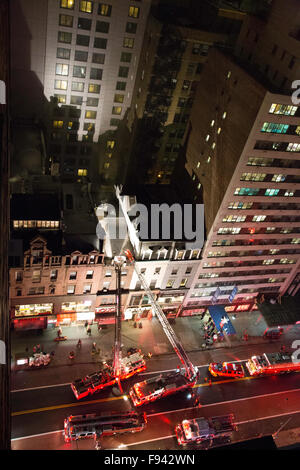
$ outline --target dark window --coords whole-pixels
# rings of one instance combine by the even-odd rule
[[[106,49],[107,45],[107,39],[101,38],[95,38],[94,41],[94,47],[97,48]]]
[[[120,119],[114,118],[113,117],[110,121],[110,125],[113,126],[118,126],[120,122]]]
[[[127,78],[128,76],[129,71],[129,67],[120,66],[119,68],[119,72],[118,76],[121,77]]]
[[[95,68],[91,68],[90,75],[90,77],[91,79],[102,80],[102,71],[103,73],[102,69]]]
[[[104,64],[105,60],[105,54],[99,53],[93,53],[92,60],[93,63],[102,64]]]
[[[116,89],[119,90],[120,90],[124,91],[126,88],[126,82],[122,82],[118,81],[116,85]]]
[[[121,57],[120,61],[123,62],[129,62],[127,63],[131,62],[132,55],[131,53],[123,52],[121,53]]]
[[[70,103],[70,104],[77,105],[81,105],[82,103],[82,97],[80,96],[71,96]]]
[[[70,59],[70,54],[71,50],[69,49],[61,48],[57,48],[57,58],[68,59]]]
[[[90,37],[85,35],[77,35],[76,42],[77,45],[84,46],[88,47],[89,45]]]
[[[88,56],[88,52],[84,51],[77,51],[79,50],[75,51],[75,59],[76,61],[80,61],[87,62]]]
[[[126,32],[128,33],[135,34],[137,29],[137,23],[127,22],[126,25]]]
[[[92,21],[90,19],[82,18],[78,18],[78,28],[80,29],[87,30],[91,30]]]
[[[88,97],[86,102],[86,106],[97,107],[99,103],[99,99],[97,98]]]
[[[58,34],[58,42],[67,43],[69,43],[70,44],[72,40],[72,33],[64,32],[59,31]]]
[[[108,33],[109,31],[110,24],[109,22],[101,21],[97,21],[96,24],[96,32],[104,33]]]

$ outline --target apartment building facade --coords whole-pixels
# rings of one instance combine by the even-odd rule
[[[99,136],[107,131],[116,129],[117,125],[131,103],[132,95],[145,27],[151,0],[118,1],[114,0],[108,2],[73,0],[53,0],[45,1],[26,0],[17,3],[12,1],[12,10],[19,22],[21,16],[31,40],[22,36],[11,37],[15,52],[13,62],[13,70],[24,72],[24,68],[31,69],[27,82],[34,76],[48,103],[47,111],[26,103],[26,115],[34,111],[40,116],[46,113],[49,124],[48,134],[49,168],[52,173],[75,177],[91,176],[92,161],[96,151],[92,144],[98,142]],[[30,47],[26,48],[29,64],[23,64],[19,49],[21,40],[32,43]]]
[[[233,296],[236,302],[243,300],[251,305],[260,293],[273,299],[289,291],[289,285],[294,285],[290,292],[294,295],[299,288],[294,281],[299,278],[300,254],[299,243],[300,219],[299,214],[300,166],[300,107],[293,103],[291,83],[296,80],[299,67],[299,43],[290,22],[295,20],[289,9],[290,24],[282,23],[281,32],[277,31],[278,43],[275,48],[270,43],[274,24],[280,26],[279,13],[284,7],[281,1],[275,3],[267,24],[252,17],[251,24],[260,24],[259,34],[245,24],[237,50],[245,55],[242,39],[263,40],[262,47],[257,46],[257,56],[252,47],[244,57],[229,57],[215,50],[211,51],[198,92],[190,123],[189,136],[186,142],[186,168],[192,179],[196,180],[204,201],[207,237],[197,275],[185,301],[204,305],[210,302],[229,304]],[[262,66],[272,60],[272,50],[282,57],[287,56],[281,71],[269,73],[271,66]],[[288,49],[279,52],[279,43]],[[199,120],[200,109],[203,117]]]
[[[93,250],[87,253],[83,253],[77,250],[69,254],[58,254],[47,247],[47,237],[39,235],[31,240],[29,249],[24,252],[24,265],[10,269],[10,301],[12,326],[16,329],[42,329],[60,324],[70,325],[94,320],[104,324],[113,323],[116,311],[116,275],[112,260],[107,261],[99,251]],[[121,285],[124,290],[122,296],[122,306],[123,312],[127,303],[128,291],[131,281],[132,267],[124,265],[122,272]]]

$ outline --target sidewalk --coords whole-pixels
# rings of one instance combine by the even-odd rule
[[[99,332],[95,323],[92,327],[92,333],[89,337],[83,325],[81,326],[62,327],[62,335],[67,336],[67,340],[59,343],[54,341],[57,334],[57,329],[48,329],[37,335],[35,331],[19,332],[12,332],[12,389],[43,386],[58,383],[67,383],[98,370],[102,361],[112,360],[112,349],[114,342],[114,325],[109,325]],[[232,321],[236,331],[236,335],[228,336],[226,341],[216,343],[206,348],[202,331],[199,317],[178,317],[172,326],[187,352],[192,355],[194,361],[201,354],[200,361],[210,361],[214,351],[225,349],[230,354],[231,348],[246,348],[251,345],[266,345],[266,350],[277,350],[282,342],[290,347],[294,339],[300,339],[300,325],[287,327],[280,341],[270,345],[270,340],[263,339],[262,335],[266,328],[265,322],[259,311],[250,313],[239,313]],[[153,317],[151,321],[147,319],[142,320],[143,328],[134,328],[133,321],[123,321],[122,328],[123,355],[131,347],[136,347],[141,349],[143,353],[152,352],[153,357],[149,363],[148,371],[154,370],[158,360],[169,357],[174,352],[157,319]],[[26,355],[25,351],[26,347],[31,354],[33,346],[40,344],[44,351],[48,353],[54,350],[54,357],[50,364],[44,369],[16,370],[15,365],[15,354],[20,353]],[[100,355],[91,354],[93,341],[100,350]],[[68,357],[70,351],[75,351],[75,359],[71,361]],[[76,346],[79,337],[82,342],[82,347],[78,350]],[[243,340],[245,331],[248,335],[248,341]],[[254,347],[252,353],[256,353]]]

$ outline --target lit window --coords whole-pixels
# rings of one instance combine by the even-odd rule
[[[287,149],[285,150],[289,151],[294,152],[299,152],[300,150],[300,144],[294,143],[289,143]]]
[[[89,85],[88,92],[91,93],[95,93],[99,94],[100,92],[100,85],[91,83]]]
[[[228,71],[227,76],[228,80],[229,79],[231,75],[231,71]]]
[[[107,163],[104,163],[104,169],[108,169],[110,167],[110,163],[109,162],[105,162]]]
[[[198,169],[200,166],[200,162],[201,164],[200,160],[197,164],[196,168]]]
[[[131,17],[135,18],[139,18],[139,14],[140,8],[134,6],[130,6],[129,9],[128,16]]]
[[[210,127],[213,127],[215,123],[215,120],[212,120],[210,125],[212,126]]]
[[[279,194],[279,189],[275,189],[269,188],[271,189],[266,189],[265,194],[265,196],[277,196],[278,192]]]
[[[69,65],[65,64],[56,64],[56,75],[61,75],[68,76],[69,72]]]
[[[60,14],[59,17],[59,24],[62,26],[69,27],[73,27],[73,16],[69,15]]]
[[[73,77],[81,78],[85,78],[86,74],[86,67],[80,66],[74,66],[73,69]]]
[[[115,141],[113,140],[108,140],[106,143],[107,150],[108,149],[114,149],[115,145]]]
[[[217,143],[213,142],[211,147],[213,151],[215,149],[216,145],[216,144]]]
[[[205,139],[206,142],[208,142],[210,138],[210,135],[208,134]]]
[[[286,190],[284,194],[284,196],[289,197],[295,196],[294,195],[294,191],[292,191]]]
[[[133,48],[134,46],[134,38],[129,38],[125,37],[123,41],[123,47],[128,48]]]
[[[280,182],[285,181],[285,175],[281,174],[277,174],[279,175],[273,175],[272,180],[274,182]]]
[[[298,108],[297,106],[286,105],[273,103],[272,104],[269,110],[269,113],[275,114],[290,115],[295,115],[296,112]]]
[[[221,128],[219,126],[217,133],[218,134],[222,133],[221,132]]]
[[[253,215],[252,221],[259,222],[261,222],[265,220],[266,219],[266,215],[255,215],[254,217]]]
[[[166,285],[166,288],[172,288],[174,283],[174,279],[169,279]]]
[[[120,115],[122,111],[122,107],[120,106],[114,106],[112,109],[112,114]]]
[[[62,128],[64,123],[63,121],[55,120],[53,122],[53,127],[56,128]]]
[[[93,9],[93,2],[91,1],[87,1],[81,0],[80,2],[79,9],[80,11],[88,13],[92,13]]]
[[[227,112],[225,111],[222,116],[222,119],[225,119],[227,115]]]
[[[66,102],[66,95],[56,94],[54,94],[54,97],[57,98],[58,103],[65,104]]]
[[[78,176],[87,176],[88,172],[88,170],[86,169],[78,169]]]
[[[92,119],[96,119],[97,113],[96,111],[87,110],[85,113],[85,118]]]
[[[211,159],[210,155],[207,159],[207,163],[210,163]]]
[[[124,95],[122,94],[115,94],[114,98],[114,102],[121,103],[125,102],[124,101]]]
[[[60,7],[63,8],[70,9],[74,9],[74,0],[60,0]]]
[[[54,84],[55,89],[67,90],[68,84],[68,82],[64,80],[55,80],[55,86]]]
[[[74,91],[83,92],[84,90],[84,82],[72,82],[72,88],[71,86],[72,91]]]
[[[75,285],[69,285],[67,288],[67,294],[74,294],[75,292]]]
[[[111,16],[111,14],[112,6],[107,4],[101,3],[100,3],[98,7],[98,14],[102,16]]]

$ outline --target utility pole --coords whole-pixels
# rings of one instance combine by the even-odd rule
[[[9,0],[1,0],[0,5],[0,116],[0,221],[0,330],[0,450],[9,450],[11,437],[10,406],[10,317],[8,295],[8,250],[9,228],[9,189],[8,185],[9,175],[10,124],[9,113],[9,73],[10,65],[9,54],[10,50],[9,29]]]

